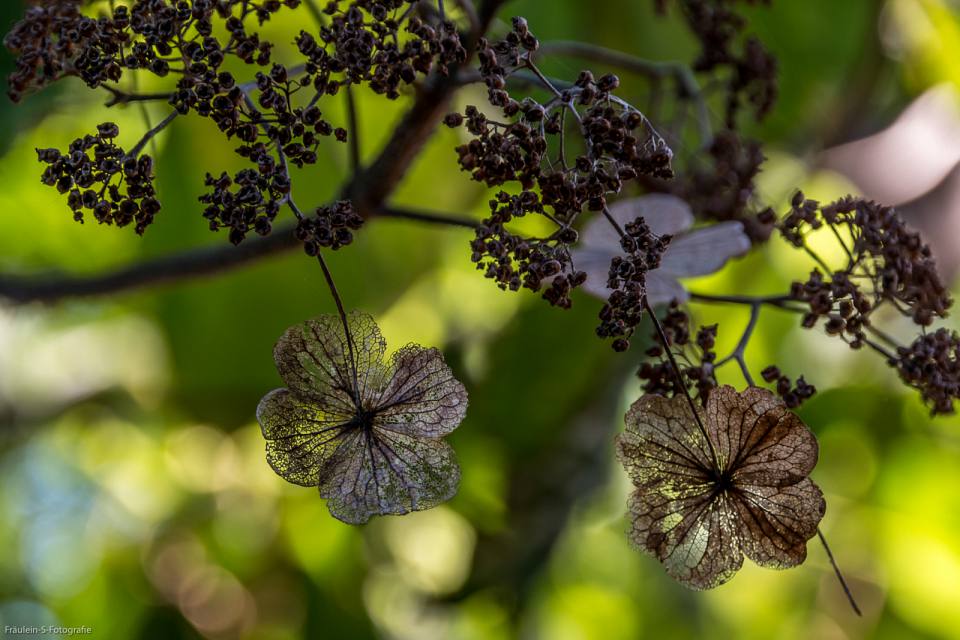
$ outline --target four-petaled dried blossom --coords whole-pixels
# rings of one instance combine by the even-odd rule
[[[806,542],[815,534],[826,507],[821,490],[807,477],[817,462],[819,444],[802,421],[769,391],[754,387],[740,393],[727,385],[711,391],[705,412],[698,408],[701,430],[684,395],[668,399],[653,395],[642,396],[626,414],[626,431],[617,437],[617,455],[636,487],[629,500],[630,541],[658,558],[672,577],[692,589],[711,589],[729,580],[742,565],[744,554],[762,567],[787,568],[801,564],[806,556]]]
[[[675,299],[684,303],[689,295],[678,279],[709,274],[719,270],[729,258],[742,255],[751,248],[750,242],[739,221],[730,221],[692,230],[694,217],[687,203],[674,196],[663,194],[651,194],[641,197],[621,200],[609,207],[611,215],[623,226],[641,216],[653,233],[659,236],[672,235],[672,240],[661,257],[659,267],[646,273],[646,295],[652,305],[667,303]],[[612,291],[607,287],[611,259],[623,253],[618,234],[606,219],[596,216],[585,228],[578,248],[572,252],[573,265],[588,274],[583,289],[606,300]]]
[[[322,316],[290,328],[277,342],[274,353],[277,368],[288,388],[273,390],[260,401],[256,414],[267,443],[267,461],[280,476],[296,485],[317,486],[333,517],[352,524],[365,523],[372,515],[399,514],[432,508],[455,495],[461,474],[452,448],[441,439],[455,429],[464,418],[468,396],[437,350],[410,344],[397,351],[387,363],[384,359],[386,344],[371,316],[354,311],[348,316],[349,338],[338,316]]]

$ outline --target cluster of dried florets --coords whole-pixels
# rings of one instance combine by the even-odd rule
[[[68,204],[78,222],[84,222],[84,210],[90,211],[100,224],[114,224],[120,228],[135,222],[135,231],[141,235],[162,207],[155,196],[153,162],[149,155],[128,154],[113,141],[119,134],[118,125],[109,122],[98,125],[96,135],[87,135],[72,142],[65,154],[54,148],[37,150],[39,160],[47,165],[41,177],[42,183],[56,188],[61,194],[67,194]]]
[[[735,129],[737,115],[744,102],[749,103],[757,119],[761,119],[770,111],[778,95],[777,72],[777,61],[756,37],[742,37],[747,25],[745,18],[737,12],[734,6],[736,0],[676,0],[692,32],[701,44],[701,51],[693,66],[694,70],[701,72],[725,72],[727,76],[727,93],[726,125],[731,129]],[[665,12],[668,4],[667,0],[654,0],[660,12]],[[745,0],[749,4],[768,4],[770,0]]]
[[[283,7],[297,7],[301,0],[254,2],[247,0],[195,0],[191,2],[164,0],[139,0],[130,7],[119,5],[111,13],[95,18],[84,15],[82,8],[89,0],[42,0],[38,5],[29,9],[24,19],[16,25],[4,40],[5,46],[18,55],[16,71],[11,75],[9,94],[15,100],[64,76],[78,76],[91,87],[121,80],[125,69],[146,69],[159,76],[174,72],[183,73],[182,90],[189,90],[192,78],[211,67],[215,69],[231,54],[245,61],[261,65],[268,64],[271,45],[261,41],[257,35],[245,33],[244,20],[253,15],[262,23]],[[221,21],[230,35],[226,44],[213,35],[216,21]]]
[[[700,326],[695,337],[691,336],[689,315],[675,301],[665,311],[660,321],[669,346],[673,350],[684,384],[701,403],[705,404],[711,390],[717,386],[715,371],[717,360],[715,347],[718,325]],[[646,355],[656,361],[647,360],[643,362],[637,372],[637,376],[643,383],[645,393],[671,397],[684,394],[663,346],[658,343],[658,336],[653,335],[653,345],[647,349]]]
[[[353,242],[353,231],[359,230],[363,223],[363,219],[356,211],[350,201],[337,201],[334,205],[319,207],[311,217],[303,217],[298,222],[296,230],[296,236],[304,245],[304,251],[311,256],[316,256],[322,248],[328,248],[336,250]]]
[[[955,412],[954,405],[955,401],[960,399],[960,334],[942,328],[932,333],[919,336],[910,346],[898,348],[895,357],[891,357],[889,363],[897,368],[902,380],[920,391],[924,401],[930,405],[933,414],[951,414]]]
[[[734,130],[718,132],[705,152],[706,157],[699,156],[695,164],[680,172],[675,180],[646,181],[647,186],[657,191],[673,194],[685,200],[698,218],[719,221],[741,221],[745,232],[755,245],[769,240],[776,218],[771,208],[763,208],[758,211],[754,208],[755,182],[765,158],[758,142],[741,138]]]
[[[268,235],[284,201],[290,191],[289,178],[281,166],[267,152],[259,154],[259,169],[242,169],[232,178],[225,172],[218,177],[207,174],[205,184],[211,188],[210,192],[200,197],[200,201],[206,204],[203,215],[209,222],[211,230],[229,229],[229,241],[236,245],[243,241],[247,233],[253,231],[262,236]]]
[[[301,32],[296,41],[300,52],[308,58],[307,71],[317,92],[334,95],[343,85],[365,83],[374,91],[393,99],[399,96],[400,88],[435,70],[445,75],[450,67],[464,62],[467,56],[455,24],[445,20],[431,26],[412,14],[417,0],[360,0],[351,3],[345,11],[340,8],[341,2],[328,2],[324,12],[331,17],[331,23],[320,30],[319,39],[306,32]]]
[[[11,97],[15,100],[64,76],[78,76],[91,87],[103,86],[114,94],[113,104],[142,99],[111,85],[122,80],[126,71],[145,71],[160,77],[177,76],[176,86],[164,97],[181,115],[191,112],[212,119],[223,133],[242,142],[237,152],[256,167],[230,176],[206,179],[211,191],[201,198],[212,229],[230,228],[230,240],[238,244],[250,230],[268,235],[278,208],[289,197],[289,164],[301,167],[316,163],[320,140],[329,135],[344,143],[349,132],[326,121],[317,102],[359,82],[391,99],[399,97],[401,88],[432,72],[449,73],[449,68],[467,60],[456,25],[428,13],[424,18],[412,0],[358,0],[351,2],[328,2],[323,11],[330,19],[313,35],[304,31],[295,39],[304,63],[288,68],[271,62],[272,43],[262,39],[251,23],[261,25],[282,8],[298,8],[301,0],[141,0],[107,9],[96,18],[85,15],[87,0],[41,0],[7,36],[4,43],[17,57],[17,66],[9,81]],[[250,82],[240,82],[227,65],[231,57],[261,69]]]
[[[611,261],[608,273],[607,287],[611,291],[599,315],[601,321],[596,331],[600,338],[614,338],[612,345],[615,351],[622,352],[629,348],[629,339],[642,318],[646,305],[646,274],[659,266],[661,258],[671,239],[670,235],[656,236],[641,216],[623,227],[620,242],[624,255],[614,257]]]
[[[811,232],[827,225],[833,230],[847,257],[847,263],[842,269],[830,270],[822,260],[806,282],[793,284],[792,295],[810,305],[810,311],[804,318],[804,326],[813,326],[820,319],[825,319],[828,333],[842,336],[855,348],[862,347],[866,338],[865,329],[870,326],[869,316],[880,303],[888,302],[921,326],[928,326],[938,317],[944,317],[952,301],[937,272],[930,250],[917,233],[909,229],[893,208],[859,198],[847,197],[822,207],[815,201],[806,199],[799,191],[793,198],[793,208],[780,225],[782,235],[796,246],[811,251],[805,238]]]
[[[612,74],[597,79],[588,71],[582,72],[574,83],[560,87],[541,73],[531,57],[540,45],[523,18],[516,18],[507,37],[494,43],[482,38],[477,46],[481,77],[487,86],[490,103],[501,111],[504,121],[497,120],[474,106],[468,106],[463,114],[449,114],[444,122],[451,127],[464,125],[473,139],[457,148],[459,165],[477,181],[489,186],[516,185],[521,190],[518,196],[503,192],[490,202],[491,214],[478,229],[471,246],[473,262],[504,289],[517,290],[523,287],[538,291],[546,287],[543,297],[556,306],[570,307],[570,291],[584,283],[586,275],[571,262],[570,248],[579,238],[573,227],[583,211],[601,212],[607,208],[608,195],[619,193],[625,183],[641,176],[669,178],[672,152],[642,113],[613,94],[620,80]],[[618,291],[604,312],[598,334],[616,339],[616,347],[626,349],[626,339],[639,321],[644,295],[644,274],[658,264],[667,240],[658,239],[638,220],[624,239],[624,253],[610,273]],[[529,238],[516,234],[505,226],[512,220],[531,215],[543,217],[557,229],[546,238]],[[515,99],[506,88],[509,80],[521,73],[533,74],[533,80],[553,96],[543,103],[530,97]]]
[[[526,189],[516,196],[502,191],[490,202],[491,216],[476,228],[475,238],[471,243],[471,258],[484,272],[486,277],[495,280],[502,289],[516,291],[522,287],[538,292],[545,289],[543,297],[556,307],[569,308],[572,304],[569,297],[570,292],[585,281],[586,275],[579,271],[563,271],[571,262],[568,245],[577,241],[578,233],[570,227],[563,227],[546,238],[525,238],[510,232],[505,226],[512,221],[534,214],[543,214],[543,205],[536,193]]]
[[[798,192],[793,198],[791,212],[779,223],[781,234],[794,245],[810,254],[817,264],[806,281],[793,283],[789,298],[804,304],[803,327],[812,328],[822,320],[826,333],[839,337],[856,349],[867,346],[882,354],[906,383],[920,390],[933,413],[953,413],[954,400],[960,397],[960,378],[958,374],[956,334],[943,329],[919,337],[907,348],[873,324],[877,308],[888,305],[918,325],[925,328],[946,315],[953,302],[939,275],[929,247],[903,221],[894,209],[860,198],[848,197],[823,206]],[[833,269],[810,247],[809,234],[823,228],[829,228],[842,249],[847,261],[841,268]],[[802,396],[801,379],[791,394]],[[781,381],[778,386],[790,387]]]
[[[762,370],[761,375],[764,380],[769,383],[775,383],[775,391],[789,408],[796,408],[816,393],[816,387],[806,382],[803,376],[798,377],[795,384],[774,365],[770,365]]]

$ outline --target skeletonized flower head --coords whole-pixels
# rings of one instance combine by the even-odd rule
[[[646,272],[646,295],[652,305],[668,303],[674,299],[684,303],[689,295],[679,280],[683,278],[705,275],[718,271],[730,258],[742,255],[750,249],[751,244],[740,221],[727,221],[691,230],[694,220],[690,207],[685,201],[673,195],[661,194],[650,194],[644,196],[621,200],[610,206],[610,213],[622,227],[641,217],[656,236],[671,235],[672,239],[663,254],[658,267]],[[588,223],[582,234],[579,247],[572,252],[573,265],[588,274],[583,289],[606,300],[612,292],[608,285],[611,261],[623,253],[617,232],[604,217],[598,216]]]
[[[321,316],[288,329],[275,345],[274,359],[287,388],[273,390],[260,401],[256,414],[267,443],[267,460],[279,476],[295,484],[318,487],[334,517],[351,524],[365,523],[372,515],[400,514],[432,508],[455,495],[461,474],[452,448],[441,439],[459,425],[466,413],[467,391],[453,375],[439,351],[410,344],[395,352],[388,362],[385,358],[386,344],[372,317],[355,311],[348,316],[349,338],[338,316]]]
[[[815,533],[826,508],[821,490],[807,477],[817,462],[818,444],[813,434],[777,397],[765,389],[753,388],[740,392],[729,386],[721,386],[710,393],[705,412],[698,407],[699,418],[709,437],[709,441],[698,426],[686,397],[642,396],[626,414],[626,431],[617,437],[617,454],[636,488],[629,499],[630,539],[634,545],[660,559],[669,575],[692,589],[710,589],[727,581],[741,568],[744,554],[759,565],[783,569],[801,564],[806,559],[806,543]]]

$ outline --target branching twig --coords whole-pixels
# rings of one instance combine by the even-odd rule
[[[295,238],[293,225],[275,229],[271,235],[249,240],[238,246],[224,245],[190,250],[145,261],[97,276],[0,276],[0,297],[16,303],[39,302],[55,302],[63,299],[113,294],[152,285],[220,273],[297,247],[299,241]]]
[[[112,94],[112,98],[104,106],[111,107],[136,102],[163,101],[169,101],[173,94],[168,92],[146,93],[142,94],[138,93],[128,93],[116,88],[102,85],[105,90]]]
[[[805,309],[789,304],[797,301],[788,294],[767,296],[714,295],[695,292],[689,292],[691,301],[712,304],[736,304],[752,306],[756,304],[771,306],[776,308],[799,313],[803,313]]]
[[[745,358],[745,351],[755,329],[759,316],[762,302],[754,302],[750,307],[750,319],[740,339],[733,352],[728,356],[716,363],[715,368],[721,366],[731,360],[737,361],[745,380],[749,386],[753,387],[755,384],[747,366]]]
[[[620,68],[644,76],[654,81],[669,77],[674,79],[679,90],[679,97],[691,101],[697,109],[697,118],[702,146],[710,146],[713,136],[709,111],[701,89],[692,70],[687,65],[673,61],[651,61],[614,50],[588,43],[573,41],[556,41],[541,43],[539,53],[551,53],[578,57]]]
[[[464,13],[469,23],[472,32],[477,32],[479,28],[479,20],[476,9],[472,1],[473,0],[456,0],[456,4]]]
[[[145,133],[141,140],[126,154],[130,157],[137,157],[146,146],[153,138],[170,124],[179,114],[175,109],[163,120],[154,127]]]
[[[67,299],[115,294],[150,286],[179,281],[189,278],[211,276],[253,263],[269,257],[297,249],[301,244],[294,235],[295,225],[276,227],[269,236],[249,238],[238,246],[219,245],[190,250],[144,261],[95,276],[46,275],[0,275],[0,298],[16,304],[35,302],[52,303]],[[471,228],[477,225],[474,221],[454,216],[387,207],[377,211],[374,217],[395,218],[440,225]]]
[[[103,274],[90,277],[64,276],[22,276],[0,275],[0,297],[16,303],[51,302],[69,298],[110,294],[196,276],[210,275],[296,248],[299,242],[294,235],[294,226],[278,227],[267,237],[250,239],[237,246],[220,246],[191,250],[146,261]],[[379,155],[370,166],[354,175],[342,190],[343,196],[351,199],[362,216],[369,218],[379,215],[417,220],[423,222],[469,227],[475,226],[472,221],[439,215],[389,209],[384,204],[440,120],[450,97],[458,86],[456,70],[446,76],[431,76]],[[470,56],[475,51],[476,43],[488,28],[496,13],[505,0],[485,0],[477,10],[477,27],[471,35],[467,49]],[[152,131],[150,138],[176,116],[172,114]]]
[[[475,229],[481,224],[478,221],[468,218],[451,215],[432,213],[393,207],[381,210],[377,217],[403,219],[432,224],[437,224]]]

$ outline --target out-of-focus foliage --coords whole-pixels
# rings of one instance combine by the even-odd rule
[[[0,311],[0,626],[86,625],[96,638],[553,638],[960,638],[960,419],[931,419],[894,374],[769,309],[746,355],[757,370],[773,361],[803,373],[823,391],[799,412],[820,440],[821,460],[810,477],[823,489],[828,505],[822,527],[865,612],[861,620],[852,615],[821,548],[811,543],[805,565],[783,573],[746,565],[731,582],[709,593],[692,593],[665,577],[659,563],[628,548],[623,514],[630,483],[614,461],[613,438],[640,386],[632,375],[642,344],[623,357],[590,338],[597,302],[582,294],[569,313],[548,308],[534,296],[504,295],[471,268],[466,231],[375,219],[329,261],[348,304],[373,314],[396,349],[409,341],[437,344],[471,396],[469,415],[450,439],[462,464],[462,488],[450,503],[430,511],[350,527],[332,519],[315,491],[287,485],[268,468],[254,412],[261,395],[280,384],[271,358],[273,343],[286,327],[333,309],[315,262],[294,253],[223,276],[99,300]],[[758,134],[769,144],[761,194],[782,211],[794,187],[827,201],[851,189],[835,175],[813,171],[802,160],[812,147],[878,128],[914,96],[936,82],[955,81],[960,19],[948,0],[775,0],[772,9],[752,9],[756,29],[781,60],[782,101]],[[212,241],[195,200],[204,187],[194,179],[213,166],[233,171],[237,162],[208,122],[189,116],[158,138],[154,155],[164,209],[143,239],[92,224],[76,225],[58,197],[41,188],[34,148],[69,143],[106,114],[131,136],[145,124],[139,107],[105,110],[99,97],[69,82],[53,95],[32,96],[14,111],[5,104],[0,142],[0,268],[8,272],[58,269],[89,272]],[[677,23],[654,18],[648,2],[541,2],[517,0],[504,13],[525,15],[541,39],[579,39],[649,57],[687,60],[694,48]],[[479,214],[488,196],[456,169],[457,132],[441,129],[395,197],[397,203]],[[716,293],[781,291],[803,258],[777,243],[690,287]],[[296,189],[303,204],[328,199],[346,172],[345,150],[333,144]],[[404,106],[360,97],[363,155],[373,155]],[[729,352],[748,318],[745,309],[694,306],[698,322],[721,324],[718,353]],[[302,26],[278,17],[266,30],[283,44]],[[553,58],[543,66],[575,75],[579,62]],[[0,6],[4,29],[18,12],[15,1]],[[154,124],[167,113],[163,105],[147,110]],[[741,385],[731,369],[719,381]]]

